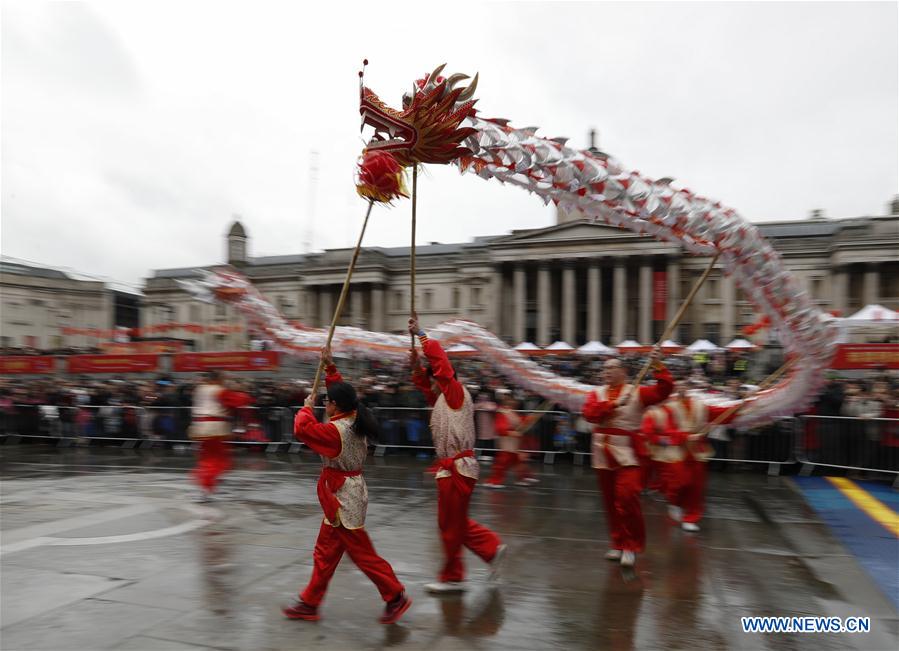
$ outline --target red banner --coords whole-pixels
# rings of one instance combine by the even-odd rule
[[[157,370],[159,361],[159,356],[155,354],[131,354],[129,355],[75,355],[67,358],[67,372],[72,373],[142,373],[153,372]]]
[[[0,358],[0,374],[33,374],[54,373],[54,358],[49,356],[4,356]]]
[[[173,372],[197,372],[211,370],[251,371],[266,371],[277,370],[279,366],[279,353],[275,351],[261,351],[257,352],[228,352],[206,353],[180,353],[173,356]]]
[[[880,368],[899,369],[899,344],[840,344],[836,355],[831,363],[830,368],[835,369],[869,369]]]
[[[184,343],[179,341],[143,341],[139,342],[123,342],[119,343],[109,342],[104,342],[99,344],[99,348],[106,354],[120,355],[137,354],[153,354],[176,353],[181,352],[184,348]]]
[[[653,274],[653,320],[658,321],[666,321],[668,291],[667,284],[667,271],[655,271]]]

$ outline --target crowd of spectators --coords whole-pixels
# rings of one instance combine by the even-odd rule
[[[177,378],[165,375],[150,379],[115,378],[25,379],[0,379],[0,432],[59,436],[187,440],[192,390],[200,376]],[[832,378],[810,413],[804,424],[803,446],[811,461],[872,468],[899,468],[899,434],[896,423],[871,419],[899,417],[899,381],[874,372],[864,380]],[[427,406],[421,393],[412,385],[407,366],[392,362],[374,362],[363,367],[343,360],[340,365],[365,402],[376,411],[382,428],[381,442],[390,446],[405,446],[410,454],[427,454],[430,441]],[[236,415],[235,439],[261,441],[290,441],[293,414],[307,396],[313,368],[301,379],[228,377],[229,387],[252,395],[254,404]],[[487,365],[477,360],[461,358],[453,362],[475,401],[479,448],[493,448],[492,416],[503,396],[511,393],[523,410],[544,409],[543,400],[506,381]],[[781,435],[790,424],[776,423],[747,432],[717,426],[709,435],[718,458],[783,461],[791,457],[792,437]],[[728,399],[746,397],[755,387],[748,382],[746,365],[735,369],[736,357],[709,357],[705,363],[684,355],[667,359],[669,366],[696,389]],[[589,452],[590,424],[554,405],[533,429],[523,447],[536,450]],[[603,358],[541,357],[539,361],[558,374],[597,385]],[[642,363],[642,357],[625,358],[635,372]],[[755,367],[753,377],[760,377],[774,369]],[[825,415],[850,417],[854,420],[824,419]]]

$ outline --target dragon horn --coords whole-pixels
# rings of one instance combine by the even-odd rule
[[[463,80],[467,79],[470,77],[462,73],[456,73],[449,77],[446,82],[446,90],[452,90],[456,84]]]
[[[474,94],[477,87],[479,77],[479,73],[477,73],[473,79],[471,84],[465,89],[460,94],[457,99],[459,101],[466,101],[470,99]]]
[[[426,83],[432,83],[436,84],[436,79],[443,70],[446,64],[445,63],[440,65],[430,74]]]

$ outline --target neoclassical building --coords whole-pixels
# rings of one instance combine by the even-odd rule
[[[417,247],[417,309],[425,327],[456,316],[476,321],[513,343],[528,340],[543,346],[560,339],[574,346],[594,339],[612,345],[629,338],[646,343],[656,339],[709,260],[685,255],[681,247],[582,219],[578,214],[560,214],[555,225],[452,244],[433,243]],[[757,224],[822,309],[852,311],[872,302],[899,308],[899,198],[891,203],[887,215],[835,220],[814,215],[806,220]],[[353,249],[333,249],[314,254],[250,257],[248,231],[236,220],[227,234],[226,262],[240,269],[287,316],[309,325],[328,325]],[[378,331],[403,332],[409,311],[409,247],[368,247],[361,253],[341,323]],[[722,345],[739,334],[739,329],[757,318],[732,280],[715,270],[681,323],[676,339],[687,343],[702,336]],[[142,325],[167,322],[227,323],[238,318],[229,307],[201,304],[179,289],[176,280],[193,276],[194,268],[157,270],[145,281]],[[247,334],[199,335],[194,342],[199,349],[235,349],[247,346]]]

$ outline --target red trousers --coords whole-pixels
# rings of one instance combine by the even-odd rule
[[[404,587],[397,579],[390,564],[377,554],[365,529],[347,529],[342,526],[334,527],[322,522],[313,555],[314,562],[313,573],[307,586],[300,596],[303,602],[311,606],[318,606],[324,597],[329,583],[345,551],[356,565],[376,586],[385,602],[391,601],[404,591]]]
[[[506,472],[516,470],[518,482],[532,475],[519,452],[501,451],[497,452],[492,468],[491,474],[487,482],[493,484],[504,484]]]
[[[651,490],[664,492],[664,481],[662,469],[662,463],[650,458],[641,458],[640,463],[642,474],[642,489]]]
[[[614,469],[597,469],[598,481],[602,494],[609,525],[612,548],[624,551],[642,552],[645,545],[645,530],[640,501],[640,494],[642,486],[642,472],[640,466],[620,466]]]
[[[466,547],[486,562],[491,562],[501,542],[499,536],[489,529],[468,518],[469,501],[477,480],[463,476],[454,470],[452,476],[437,479],[438,499],[438,523],[445,554],[445,562],[438,579],[443,582],[461,582],[464,578],[464,568],[462,560],[462,547]]]
[[[213,492],[221,475],[232,467],[231,451],[228,443],[222,439],[205,439],[201,441],[196,467],[193,472],[195,481],[207,492]]]
[[[683,522],[696,523],[701,519],[704,511],[705,496],[707,477],[707,464],[696,460],[689,456],[682,462],[665,464],[665,480],[666,496],[669,503],[682,509],[683,513]]]

